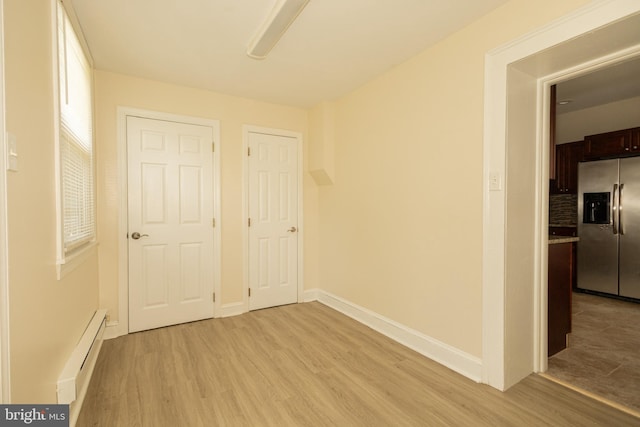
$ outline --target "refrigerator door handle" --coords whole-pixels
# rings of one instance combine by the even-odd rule
[[[618,210],[618,184],[614,184],[613,187],[613,202],[611,206],[611,210],[612,226],[613,234],[616,235],[618,234],[618,222],[617,218]]]
[[[624,235],[623,214],[623,200],[624,188],[624,184],[620,184],[619,188],[618,205],[618,223],[619,231],[620,235]]]

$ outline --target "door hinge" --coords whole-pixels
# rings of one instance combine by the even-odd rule
[[[212,227],[215,228],[216,226],[216,221],[214,217],[212,220]]]
[[[251,218],[248,218],[248,227],[251,227]]]
[[[248,296],[251,297],[251,288],[248,288]]]
[[[212,152],[215,152],[215,144],[216,143],[212,142]]]
[[[216,295],[214,291],[213,293],[213,301],[215,304],[216,300]]]
[[[251,154],[251,149],[249,146],[247,150],[247,155],[250,156]]]

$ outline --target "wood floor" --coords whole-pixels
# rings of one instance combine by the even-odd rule
[[[315,302],[262,310],[235,317],[197,322],[128,335],[104,342],[77,426],[421,426],[639,426],[640,420],[534,374],[504,393],[472,381],[400,345],[326,306]]]

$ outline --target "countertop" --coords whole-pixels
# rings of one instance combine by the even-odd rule
[[[562,236],[550,235],[548,238],[549,242],[549,244],[556,244],[567,243],[578,242],[580,237]]]

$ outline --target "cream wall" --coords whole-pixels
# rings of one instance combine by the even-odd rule
[[[586,136],[601,133],[640,126],[640,97],[637,97],[601,105],[576,111],[558,115],[556,125],[556,138],[558,144],[580,141]]]
[[[39,0],[4,0],[6,103],[6,118],[7,130],[18,138],[19,172],[8,172],[9,282],[11,393],[11,403],[56,403],[56,381],[68,358],[98,305],[98,275],[97,256],[92,257],[62,280],[56,280],[56,224],[54,174],[54,142],[51,49],[51,19],[50,2]]]
[[[575,9],[588,1],[545,1],[512,1],[336,102],[335,153],[335,185],[319,188],[320,284],[323,289],[410,327],[476,357],[482,356],[482,209],[484,56],[488,51]]]
[[[222,217],[219,223],[222,227],[222,306],[243,302],[243,229],[246,225],[243,220],[243,170],[242,127],[246,124],[301,132],[305,141],[305,153],[308,113],[304,109],[277,105],[131,77],[104,71],[95,71],[96,100],[96,135],[98,166],[98,216],[100,248],[100,307],[108,309],[112,320],[118,320],[118,277],[119,265],[118,241],[119,193],[117,147],[117,106],[123,106],[219,120],[221,129],[221,203]],[[317,287],[316,247],[314,229],[317,201],[316,188],[307,172],[304,173],[305,288]]]
[[[305,289],[322,288],[417,330],[472,355],[481,357],[482,203],[482,141],[484,53],[582,5],[587,0],[537,1],[514,0],[450,37],[332,104],[335,159],[326,161],[332,168],[334,184],[317,187],[306,172],[304,177]],[[60,282],[55,279],[55,203],[53,183],[53,142],[50,19],[49,3],[38,0],[5,0],[7,130],[18,137],[21,170],[8,176],[12,390],[14,402],[55,402],[55,380],[96,306],[108,308],[113,321],[118,319],[118,225],[119,194],[116,146],[116,109],[118,105],[221,120],[222,142],[222,303],[233,304],[242,301],[242,124],[248,124],[292,130],[308,134],[308,111],[134,78],[103,71],[96,71],[96,121],[99,254]]]

